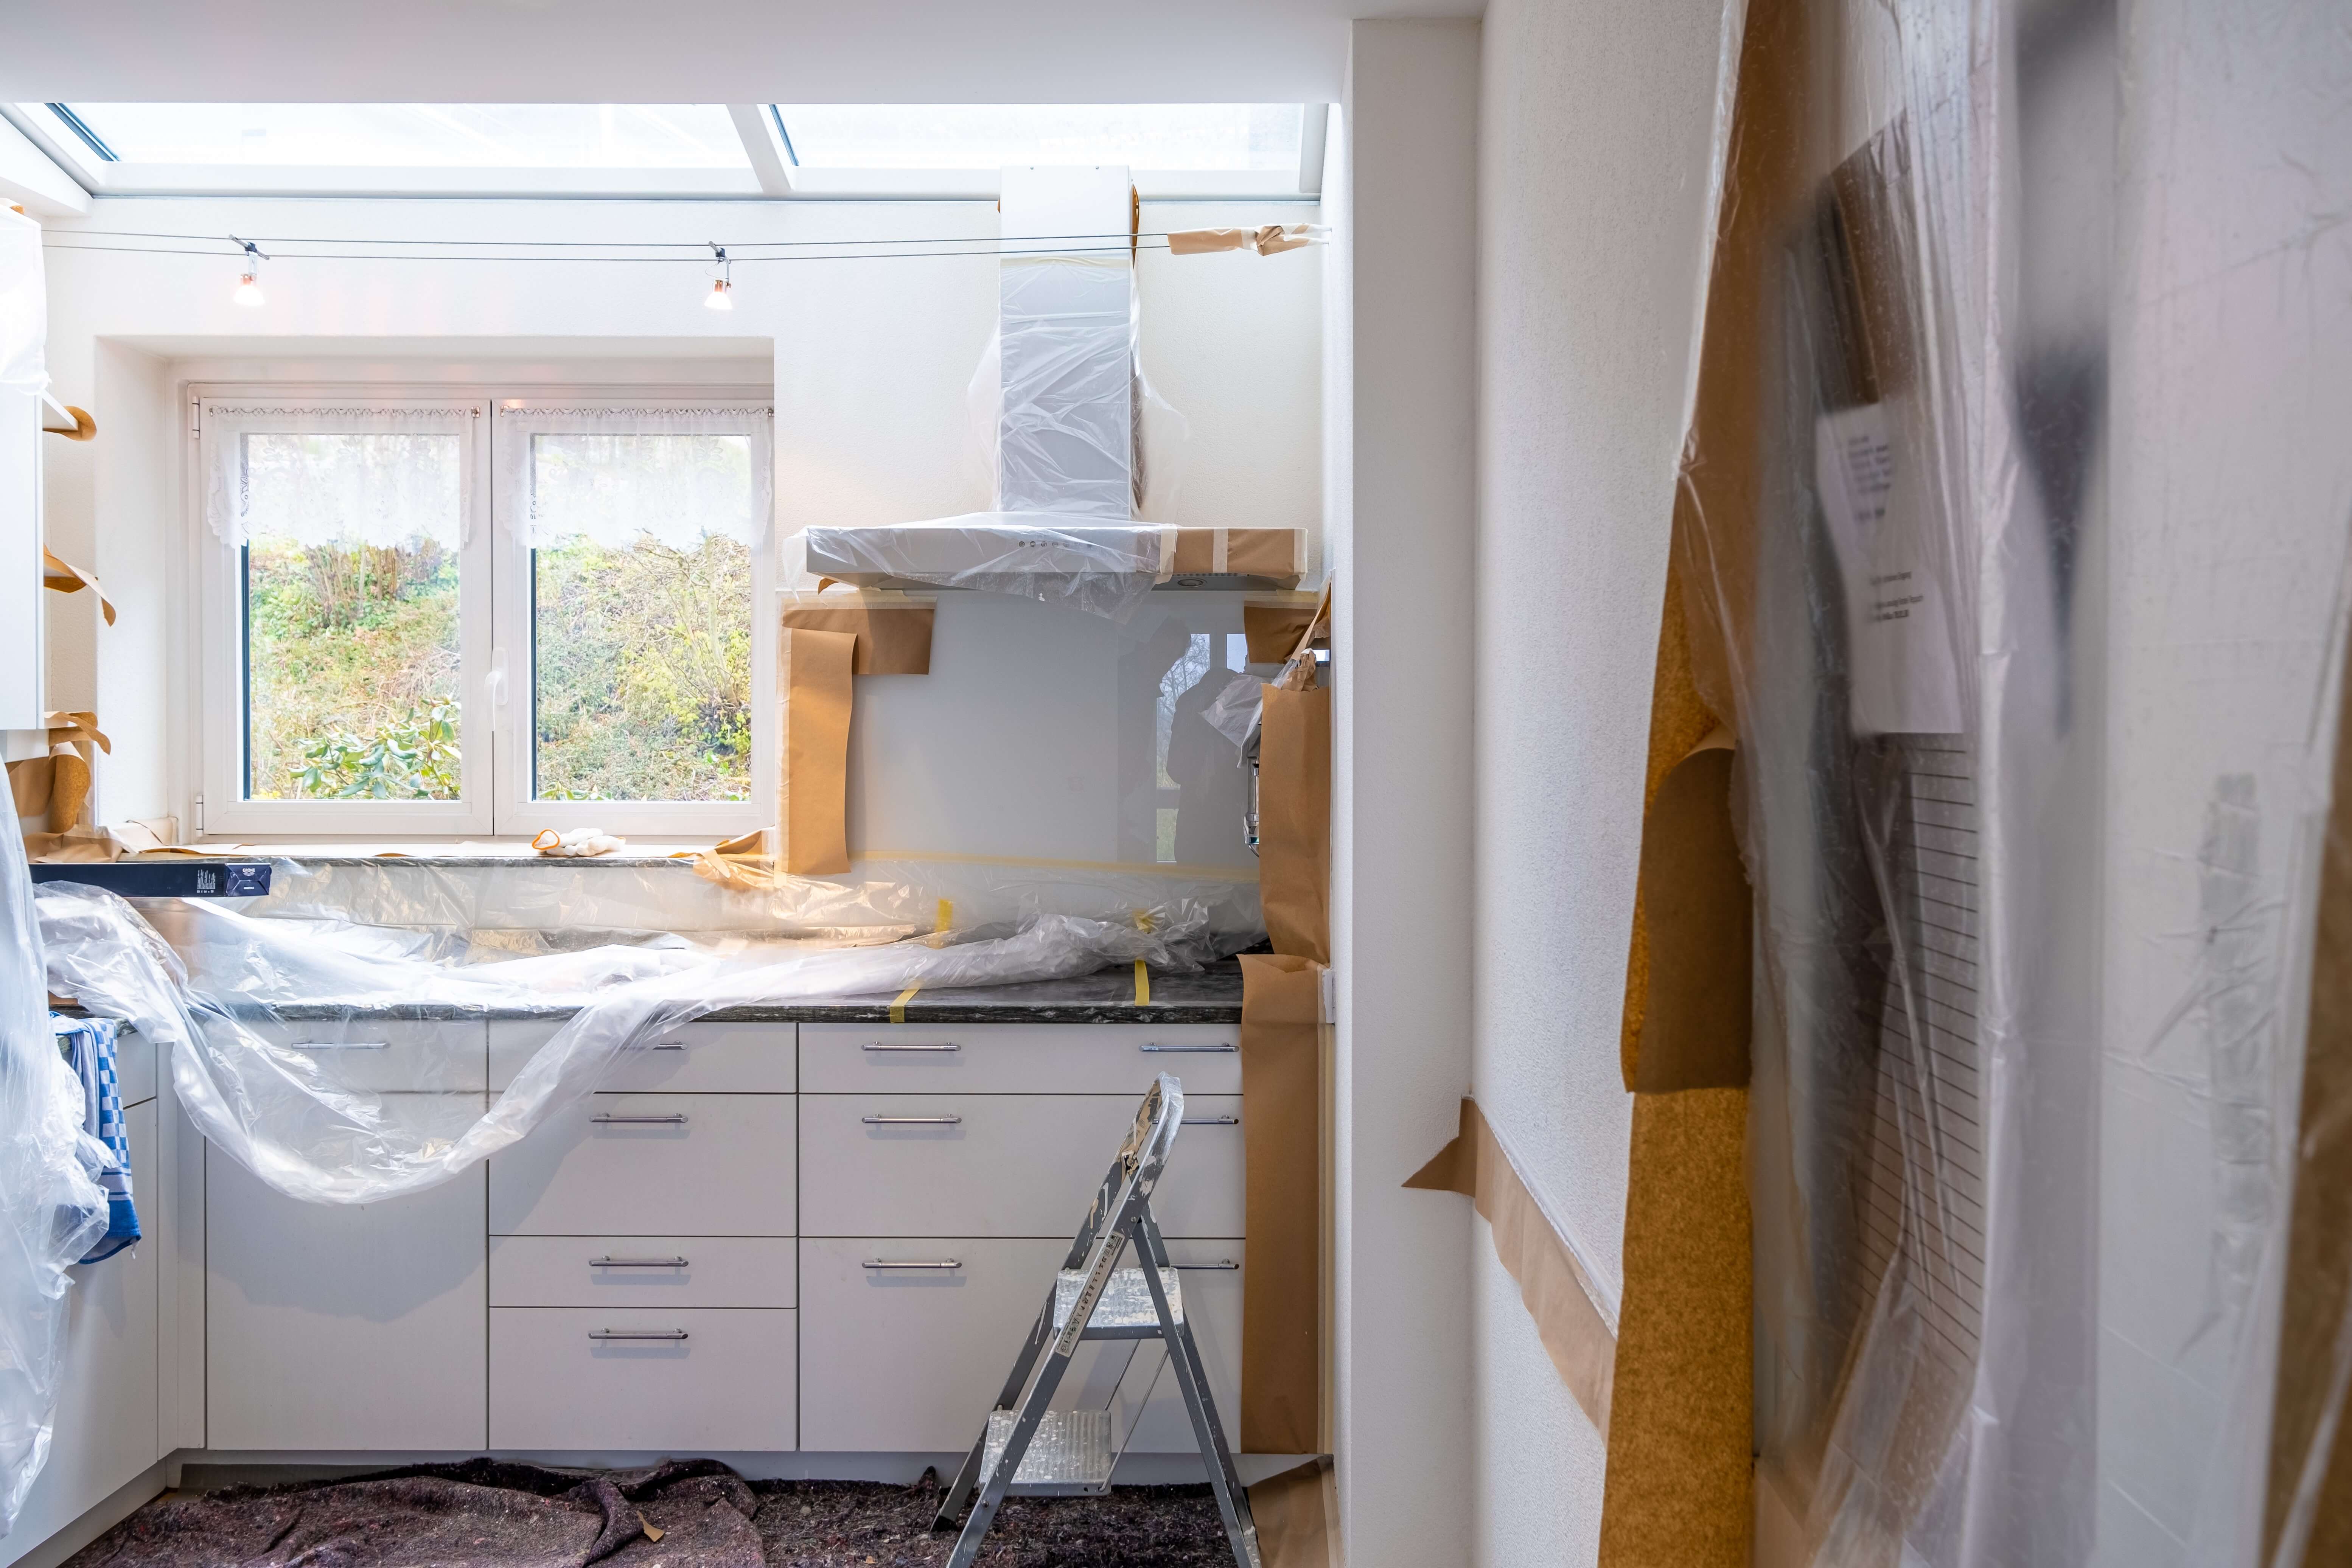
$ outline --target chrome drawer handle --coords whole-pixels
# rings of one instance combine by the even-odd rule
[[[1139,1046],[1140,1051],[1150,1053],[1205,1053],[1232,1054],[1237,1052],[1237,1046],[1231,1044],[1206,1044],[1201,1045],[1145,1043]]]
[[[646,1330],[600,1329],[588,1331],[588,1338],[593,1341],[647,1341],[683,1342],[689,1337],[688,1330]]]
[[[928,1116],[898,1116],[868,1115],[862,1118],[863,1123],[870,1125],[939,1125],[958,1124],[962,1120],[959,1114]]]
[[[866,1259],[862,1266],[866,1269],[887,1270],[959,1270],[962,1266],[960,1260],[950,1258],[939,1260],[896,1260]]]
[[[688,1047],[683,1042],[657,1042],[646,1047],[639,1047],[654,1050],[684,1052]]]
[[[637,1258],[608,1257],[589,1259],[590,1268],[681,1268],[688,1267],[688,1260],[681,1256],[664,1258]]]
[[[592,1123],[620,1125],[685,1125],[688,1119],[685,1113],[637,1114],[597,1113],[591,1118]]]
[[[292,1044],[289,1048],[305,1051],[330,1050],[384,1050],[389,1048],[391,1043],[383,1041],[347,1042],[341,1041],[306,1041]]]
[[[961,1051],[961,1045],[954,1043],[930,1044],[897,1044],[875,1042],[866,1044],[860,1048],[869,1052],[914,1053],[952,1053]]]
[[[1202,1125],[1230,1126],[1238,1125],[1239,1118],[1230,1115],[1218,1115],[1206,1117],[1186,1118],[1181,1120],[1181,1125]]]
[[[1171,1268],[1181,1270],[1237,1271],[1241,1266],[1229,1258],[1213,1263],[1197,1264],[1171,1264]]]

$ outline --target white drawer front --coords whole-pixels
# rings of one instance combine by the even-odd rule
[[[790,1023],[735,1024],[696,1023],[683,1026],[650,1045],[627,1051],[598,1089],[610,1091],[788,1093],[795,1089],[795,1026]],[[489,1084],[502,1091],[534,1053],[558,1032],[562,1024],[553,1021],[492,1020],[488,1027]]]
[[[796,1314],[789,1310],[500,1308],[490,1310],[488,1447],[508,1449],[614,1449],[697,1453],[792,1450],[795,1446]]]
[[[791,1239],[734,1237],[568,1237],[502,1236],[492,1238],[489,1250],[490,1304],[494,1307],[790,1308],[794,1305],[795,1252]]]
[[[804,1025],[799,1026],[805,1091],[843,1093],[931,1092],[1055,1094],[1116,1093],[1139,1098],[1161,1070],[1177,1075],[1192,1094],[1238,1094],[1242,1089],[1236,1029],[1234,1026]]]
[[[805,1370],[802,1388],[802,1446],[823,1452],[945,1452],[963,1450],[974,1440],[1069,1248],[1067,1241],[864,1237],[802,1240]],[[1193,1452],[1190,1425],[1157,1344],[1110,1341],[1082,1345],[1054,1402],[1059,1407],[1112,1405],[1116,1431],[1134,1430],[1136,1451]],[[1185,1271],[1181,1277],[1229,1440],[1236,1434],[1240,1320],[1239,1271]],[[1238,1261],[1237,1243],[1170,1242],[1172,1262]],[[954,1268],[876,1268],[868,1263],[950,1263]]]
[[[811,1236],[934,1236],[1066,1237],[1076,1230],[1133,1121],[1138,1103],[1127,1096],[922,1095],[805,1095],[800,1099],[806,1185],[802,1203],[802,1232]],[[1244,1234],[1244,1150],[1239,1097],[1186,1095],[1186,1125],[1152,1204],[1155,1215],[1168,1236],[1227,1237]]]
[[[117,1041],[117,1065],[118,1085],[122,1104],[127,1108],[155,1098],[158,1092],[159,1054],[153,1041],[137,1029],[126,1026],[119,1032]]]
[[[779,1095],[598,1094],[560,1113],[490,1161],[489,1230],[495,1234],[579,1236],[792,1236],[795,1229],[795,1098]]]
[[[413,1021],[360,1017],[354,1019],[247,1023],[247,1029],[268,1044],[306,1055],[318,1063],[331,1082],[358,1089],[390,1091],[481,1091],[487,1085],[485,1026],[481,1021]]]

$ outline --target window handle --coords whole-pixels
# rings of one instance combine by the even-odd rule
[[[493,651],[487,680],[489,700],[494,708],[505,708],[509,702],[508,667],[507,649],[498,648]]]

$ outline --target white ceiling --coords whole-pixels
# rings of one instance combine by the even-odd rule
[[[1484,0],[0,0],[0,100],[20,101],[750,102],[1038,102],[1335,101],[1339,98],[1349,16],[1479,14]]]

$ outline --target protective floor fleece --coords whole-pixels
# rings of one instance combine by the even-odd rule
[[[458,1464],[410,1467],[338,1480],[163,1496],[72,1558],[66,1568],[919,1568],[946,1563],[956,1536],[929,1531],[938,1487],[824,1481],[747,1483],[718,1460],[677,1461],[641,1470],[591,1472],[478,1458]],[[1208,1488],[1196,1486],[1120,1489],[1105,1498],[1017,1499],[1005,1503],[978,1562],[985,1568],[1211,1568],[1232,1562]]]

